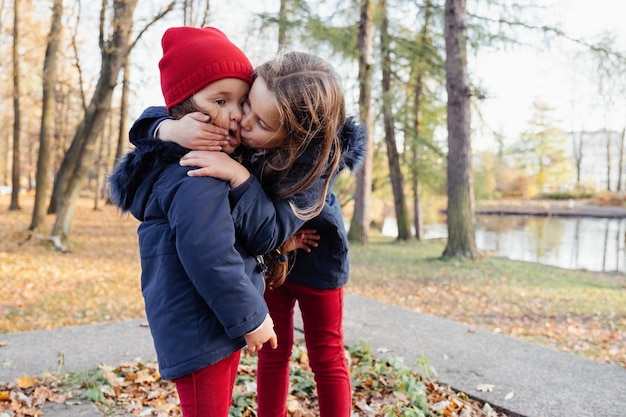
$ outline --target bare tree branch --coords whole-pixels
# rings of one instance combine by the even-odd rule
[[[174,0],[166,6],[157,14],[140,30],[135,38],[130,45],[129,51],[133,49],[136,44],[147,30],[153,25],[169,13],[174,10],[174,9],[178,1]]]

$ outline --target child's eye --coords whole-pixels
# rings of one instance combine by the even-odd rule
[[[222,99],[219,99],[215,100],[215,103],[221,106],[225,105],[226,104],[226,100]]]

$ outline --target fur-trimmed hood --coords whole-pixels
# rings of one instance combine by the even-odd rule
[[[355,117],[349,117],[341,127],[338,134],[340,139],[342,155],[339,165],[339,170],[348,169],[354,173],[358,172],[362,166],[365,158],[367,141],[367,129],[362,125],[357,122]]]
[[[146,138],[139,147],[129,152],[119,160],[108,179],[110,187],[112,200],[123,212],[131,211],[134,216],[142,221],[144,208],[152,188],[152,184],[166,166],[178,162],[189,150],[172,143],[153,138]]]

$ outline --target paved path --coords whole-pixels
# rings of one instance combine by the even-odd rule
[[[376,351],[382,351],[386,355],[403,357],[406,365],[413,366],[420,356],[426,357],[437,372],[437,380],[502,409],[511,416],[538,417],[626,417],[626,369],[589,360],[577,356],[474,328],[434,316],[418,313],[350,294],[346,298],[345,313],[346,344],[352,345],[363,339]],[[9,343],[0,349],[0,381],[7,382],[24,374],[37,375],[45,371],[57,371],[62,360],[61,371],[66,372],[95,368],[101,362],[113,365],[138,358],[149,360],[156,358],[150,335],[142,319],[115,323],[0,335],[0,340]],[[103,417],[91,403],[69,409],[63,405],[48,406],[45,410],[46,417]],[[475,388],[480,384],[493,384],[493,392],[480,392]]]

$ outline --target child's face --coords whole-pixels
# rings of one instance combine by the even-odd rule
[[[281,147],[284,142],[286,134],[282,126],[278,109],[278,105],[274,95],[268,88],[266,82],[261,77],[257,77],[253,83],[243,107],[243,117],[241,121],[241,140],[243,144],[251,148],[260,149],[275,149]]]
[[[231,154],[241,141],[239,124],[242,118],[242,105],[247,96],[249,89],[249,84],[242,80],[235,78],[226,78],[211,83],[193,95],[192,99],[195,105],[198,109],[211,117],[211,123],[229,131],[228,144],[223,147],[223,151]]]

